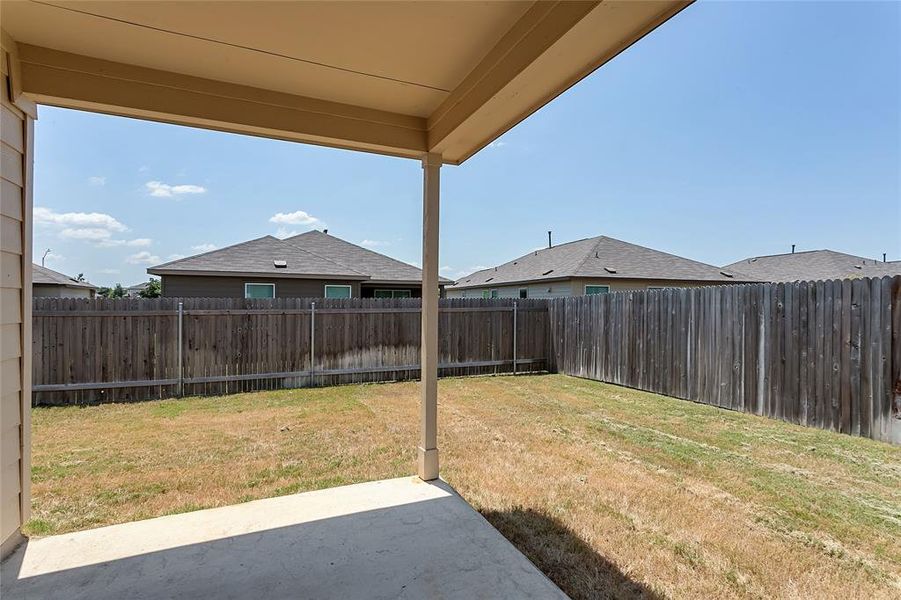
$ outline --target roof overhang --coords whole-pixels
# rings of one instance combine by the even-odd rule
[[[32,102],[219,130],[408,157],[439,152],[447,164],[460,163],[688,5],[691,0],[517,2],[239,2],[219,3],[146,1],[125,2],[30,0],[2,2],[3,44],[11,57],[14,93]]]
[[[233,271],[205,271],[166,269],[151,268],[146,269],[148,274],[161,276],[216,277],[239,277],[259,279],[304,279],[354,281],[368,281],[369,277],[364,275],[338,274],[306,274],[271,272]]]
[[[372,279],[362,282],[368,286],[378,285],[393,286],[405,286],[409,285],[414,286],[419,286],[423,283],[421,279],[417,280],[370,280]],[[443,278],[439,278],[439,285],[444,286],[452,285],[454,281]]]

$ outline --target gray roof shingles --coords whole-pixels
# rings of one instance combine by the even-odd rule
[[[815,250],[775,255],[752,257],[727,265],[724,269],[732,269],[761,281],[778,282],[809,281],[866,277],[878,277],[894,275],[901,275],[901,261],[883,262],[830,250]]]
[[[85,281],[79,281],[66,275],[33,263],[32,280],[32,284],[45,285],[60,285],[70,287],[74,287],[92,289],[98,289],[97,286]]]
[[[318,231],[312,231],[282,240],[269,235],[264,237],[148,268],[148,273],[159,275],[180,273],[191,274],[235,273],[287,277],[313,278],[322,276],[355,280],[370,280],[382,282],[416,282],[421,280],[421,270],[413,266],[355,245]],[[286,260],[287,266],[283,268],[275,267],[274,261]]]
[[[605,236],[599,236],[558,245],[550,248],[537,250],[501,265],[480,271],[460,279],[454,287],[458,289],[577,277],[619,279],[651,279],[656,280],[720,282],[749,282],[754,280],[741,274],[717,267]]]

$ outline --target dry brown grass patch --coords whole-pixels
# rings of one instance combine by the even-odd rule
[[[444,379],[440,384],[440,442],[443,477],[573,598],[622,597],[887,598],[901,595],[901,448],[562,376]],[[289,391],[82,408],[42,409],[34,411],[34,533],[53,533],[360,481],[400,476],[412,472],[417,433],[418,385],[403,383]]]

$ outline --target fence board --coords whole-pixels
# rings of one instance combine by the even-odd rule
[[[420,338],[419,299],[316,299],[315,357],[311,356],[310,323],[313,299],[49,299],[34,300],[33,373],[33,404],[70,404],[170,397],[178,393],[178,303],[183,303],[183,382],[186,395],[224,394],[240,391],[418,378]],[[442,299],[440,309],[440,367],[443,375],[465,375],[513,372],[513,309],[517,309],[516,352],[518,373],[548,370],[548,304],[541,300]],[[314,358],[315,373],[309,372]]]
[[[901,436],[901,390],[900,277],[893,278],[768,284],[627,292],[549,301],[549,323],[553,330],[547,355],[554,356],[556,372],[609,382],[740,411],[751,412],[802,424],[890,441]]]
[[[901,437],[901,276],[890,278],[653,290],[556,299],[441,299],[439,311],[439,366],[443,376],[545,371],[565,373],[812,426],[885,440]],[[420,325],[419,299],[88,299],[34,299],[33,326],[34,404],[85,403],[171,397],[179,391],[178,304],[183,303],[182,373],[184,394],[220,394],[263,389],[411,379],[418,377]]]

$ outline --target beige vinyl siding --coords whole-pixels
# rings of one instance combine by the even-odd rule
[[[585,295],[585,285],[601,285],[608,286],[611,292],[638,290],[644,290],[655,287],[695,287],[715,285],[729,285],[725,282],[685,281],[630,279],[596,278],[574,278],[570,280],[539,283],[530,283],[518,285],[505,285],[501,286],[472,288],[462,290],[448,289],[447,294],[448,298],[482,298],[483,291],[497,289],[499,298],[518,298],[520,289],[524,288],[528,289],[528,298],[552,298]]]
[[[245,283],[275,283],[275,297],[280,298],[292,297],[323,298],[325,293],[325,285],[351,285],[352,297],[360,298],[360,283],[356,281],[260,277],[200,276],[162,275],[162,295],[168,297],[217,297],[244,298]]]
[[[30,350],[31,340],[30,317],[31,289],[31,196],[33,119],[10,102],[6,52],[5,48],[0,57],[3,67],[2,98],[0,105],[0,550],[5,556],[19,540],[21,524],[30,516]]]
[[[572,280],[573,295],[584,295],[585,285],[604,285],[609,286],[611,292],[642,290],[650,288],[663,288],[667,287],[682,288],[687,288],[717,285],[729,285],[729,282],[718,282],[683,280],[681,281],[636,279],[590,278],[577,278]]]
[[[564,297],[572,295],[571,281],[552,281],[540,283],[532,283],[520,285],[472,288],[463,290],[447,289],[447,298],[483,298],[483,291],[497,290],[499,298],[519,298],[519,291],[525,287],[528,291],[528,298],[544,299],[549,298]]]
[[[32,288],[33,297],[37,298],[40,297],[78,298],[93,298],[95,295],[94,291],[88,288],[70,287],[59,285],[44,285],[34,284]]]

